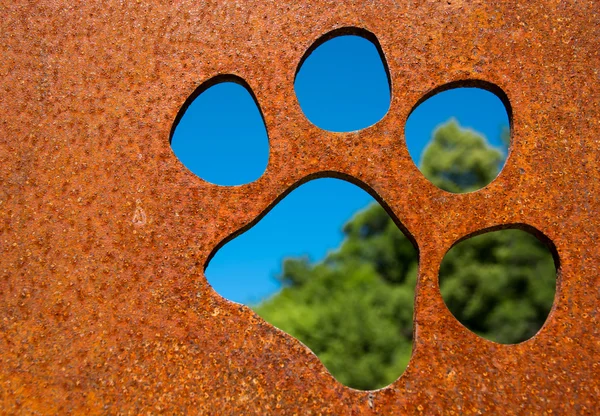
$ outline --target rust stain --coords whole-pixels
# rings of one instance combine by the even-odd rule
[[[177,3],[97,1],[73,6],[66,1],[6,4],[1,22],[0,175],[0,407],[3,413],[28,413],[375,414],[544,414],[590,414],[597,410],[600,392],[598,367],[600,286],[598,144],[600,17],[598,1],[535,1],[330,2],[319,0],[306,4],[288,1],[205,2],[183,1]],[[420,271],[416,297],[414,354],[406,372],[391,386],[374,392],[355,391],[336,382],[312,353],[291,337],[273,328],[245,307],[224,300],[205,282],[203,266],[216,245],[251,222],[298,181],[333,174],[358,181],[378,194],[414,237],[420,251]],[[533,338],[518,345],[499,345],[479,338],[460,325],[445,307],[439,292],[437,270],[445,252],[455,241],[474,232],[508,224],[526,224],[543,232],[554,244],[561,261],[555,303],[544,328]],[[512,146],[505,167],[495,182],[477,192],[453,196],[432,186],[413,165],[404,142],[404,122],[416,103],[437,87],[483,80],[506,94],[512,110]],[[270,139],[270,159],[266,173],[254,183],[238,187],[219,187],[202,181],[182,166],[169,147],[169,133],[183,102],[205,81],[219,74],[234,74],[247,81],[262,109]],[[378,124],[357,133],[328,133],[308,123],[299,108],[293,90],[294,73],[305,51],[324,34],[341,27],[358,27],[377,35],[390,70],[393,100],[389,112]]]

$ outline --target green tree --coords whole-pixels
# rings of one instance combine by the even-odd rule
[[[373,204],[353,217],[343,228],[345,238],[341,246],[322,261],[314,264],[303,258],[285,260],[280,278],[283,285],[282,291],[256,307],[256,312],[268,321],[299,339],[314,351],[333,375],[343,384],[360,389],[372,389],[382,387],[394,381],[402,372],[411,357],[414,292],[417,276],[417,253],[413,245],[379,204]],[[458,319],[475,332],[490,339],[507,343],[516,342],[531,337],[543,323],[552,303],[554,294],[554,268],[550,254],[536,238],[519,230],[506,230],[474,237],[455,246],[446,256],[440,270],[441,291],[449,308]],[[435,131],[431,142],[424,152],[420,168],[427,178],[439,187],[450,192],[474,191],[486,185],[497,176],[503,157],[501,152],[489,146],[478,133],[460,128],[456,121],[452,120]]]
[[[457,193],[474,191],[490,183],[497,176],[503,156],[500,151],[489,146],[481,135],[472,130],[462,129],[453,118],[446,124],[436,130],[432,141],[424,152],[421,164],[421,170],[426,177],[438,187],[447,191]]]
[[[462,242],[451,249],[444,258],[440,270],[440,288],[445,301],[451,312],[468,328],[486,338],[500,343],[516,343],[532,337],[542,326],[550,310],[554,298],[555,286],[555,266],[549,250],[536,237],[524,231],[511,229],[483,234]]]

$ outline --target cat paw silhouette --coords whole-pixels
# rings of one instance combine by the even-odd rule
[[[445,199],[443,190],[454,192],[476,191],[494,181],[503,161],[501,153],[489,147],[483,138],[475,132],[465,130],[455,121],[438,130],[425,158],[433,154],[445,157],[445,170],[439,175],[429,162],[421,172],[397,170],[392,172],[373,163],[384,152],[396,153],[406,163],[407,148],[404,140],[390,141],[390,137],[402,138],[404,133],[388,123],[391,91],[389,72],[381,46],[372,33],[354,29],[344,29],[324,35],[311,46],[300,61],[294,82],[296,115],[305,119],[290,125],[298,147],[302,147],[303,132],[309,142],[336,153],[339,170],[333,169],[327,153],[315,151],[312,159],[297,158],[298,148],[288,161],[278,145],[279,160],[288,162],[287,170],[298,161],[309,166],[284,187],[270,207],[244,226],[244,230],[257,223],[268,210],[294,189],[315,178],[329,177],[346,179],[380,201],[359,214],[344,228],[345,240],[338,252],[327,255],[320,264],[312,264],[304,259],[287,259],[280,277],[283,293],[253,308],[272,324],[294,336],[313,350],[333,375],[346,386],[362,389],[373,389],[390,384],[404,371],[411,356],[415,288],[418,277],[418,243],[403,218],[419,218],[418,207],[399,196],[390,178],[406,176],[428,180]],[[233,75],[218,75],[203,83],[189,98],[181,109],[172,130],[172,148],[184,165],[201,178],[224,189],[260,183],[270,162],[272,170],[264,176],[276,177],[276,168],[283,165],[269,160],[270,144],[266,122],[257,97],[244,79]],[[485,107],[491,96],[506,115],[508,99],[498,87],[484,82],[443,85],[423,97],[411,111],[406,126],[423,121],[419,106],[439,92],[462,86],[471,87],[471,100],[461,97],[471,107]],[[224,284],[206,270],[206,277],[216,290],[230,300],[234,297]],[[228,285],[253,285],[238,273],[237,280],[228,281]],[[224,245],[222,240],[209,257],[215,261]],[[402,201],[406,215],[394,210],[399,204],[393,200]],[[322,196],[307,205],[314,207],[324,204]],[[281,242],[283,237],[271,234],[269,239]],[[462,321],[462,311],[451,310]],[[336,65],[322,65],[327,58]],[[384,248],[382,240],[394,243]],[[392,155],[392,167],[399,169]],[[310,125],[307,131],[297,128]],[[465,165],[468,158],[475,161]]]

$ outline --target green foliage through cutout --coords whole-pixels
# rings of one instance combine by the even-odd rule
[[[440,269],[440,286],[443,298],[450,310],[458,320],[468,328],[483,337],[496,342],[510,344],[524,341],[535,335],[544,323],[550,311],[554,299],[556,282],[556,269],[552,255],[546,246],[533,235],[525,231],[514,229],[509,229],[487,233],[464,240],[452,248],[445,256]]]

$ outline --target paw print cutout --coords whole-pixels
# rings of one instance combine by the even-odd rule
[[[484,215],[469,218],[461,235],[443,232],[444,224],[453,224],[470,214],[459,211],[460,201],[468,201],[471,205],[499,191],[494,182],[504,160],[496,150],[490,149],[476,133],[467,131],[455,123],[438,130],[437,151],[424,152],[423,159],[432,170],[421,172],[415,164],[404,128],[418,112],[418,107],[439,94],[461,87],[474,87],[502,102],[507,113],[512,116],[507,95],[494,84],[478,80],[450,82],[423,94],[411,108],[392,99],[392,81],[383,50],[374,34],[357,28],[344,28],[324,35],[308,48],[298,65],[293,92],[298,100],[291,99],[290,85],[282,95],[285,99],[279,103],[289,116],[284,123],[270,107],[264,117],[261,108],[271,104],[257,97],[248,83],[239,75],[216,76],[200,86],[181,109],[173,129],[189,127],[186,113],[220,89],[245,95],[245,106],[251,110],[248,118],[231,122],[220,119],[220,126],[240,128],[218,144],[220,148],[200,148],[188,153],[178,151],[179,142],[172,141],[174,153],[203,155],[196,168],[194,159],[180,159],[203,180],[215,184],[214,193],[236,195],[225,199],[239,203],[241,195],[247,196],[261,212],[215,243],[205,265],[226,242],[248,230],[286,195],[311,180],[327,177],[343,179],[355,184],[373,195],[380,204],[370,209],[388,227],[391,223],[398,251],[393,256],[412,251],[413,259],[406,262],[415,266],[404,274],[410,275],[409,293],[402,292],[403,309],[393,312],[411,325],[401,327],[414,341],[411,362],[418,362],[420,355],[432,347],[432,334],[446,332],[451,328],[470,342],[482,342],[501,347],[477,335],[487,336],[475,323],[486,302],[500,302],[491,295],[473,300],[474,287],[482,287],[487,282],[501,279],[494,275],[492,262],[477,264],[478,270],[463,270],[468,277],[463,281],[445,280],[444,276],[451,269],[461,267],[455,252],[473,236],[471,248],[487,235],[495,261],[509,267],[517,252],[509,248],[511,241],[530,241],[525,245],[542,251],[530,267],[550,278],[537,285],[526,279],[528,287],[519,293],[531,298],[542,292],[547,294],[532,311],[514,292],[512,302],[497,308],[485,319],[509,322],[522,337],[517,341],[525,341],[535,335],[548,315],[554,298],[555,272],[559,264],[557,252],[550,239],[533,226],[516,221],[506,224],[495,224]],[[378,70],[385,74],[385,84],[373,87],[388,90],[388,98],[383,105],[353,109],[353,105],[369,101],[356,97],[360,91],[341,98],[341,109],[327,101],[340,96],[334,88],[306,88],[301,85],[312,80],[304,75],[318,55],[336,43],[346,41],[349,35],[358,36],[362,42],[367,42],[380,60]],[[324,359],[325,365],[339,381],[348,386],[361,389],[370,389],[372,385],[360,382],[369,378],[369,367],[356,364],[356,376],[347,381]],[[213,163],[227,174],[234,173],[241,160],[251,160],[251,171],[239,178],[222,179],[202,173],[202,169]],[[224,98],[221,108],[205,103],[198,112],[213,121],[220,118],[207,110],[230,116],[243,114],[229,105],[234,101]],[[431,201],[437,198],[441,209],[446,203],[453,207],[456,216],[447,217],[445,212],[423,212],[418,201]],[[480,290],[496,293],[509,291],[524,280],[500,282]],[[418,320],[430,307],[437,308],[446,327],[442,329],[437,322]],[[489,237],[504,228],[514,228],[513,234],[524,233],[511,239]],[[509,332],[492,340],[510,344],[516,339]],[[356,294],[355,305],[367,297],[359,284],[352,294]],[[365,122],[352,115],[352,111],[371,111]],[[428,337],[412,330],[427,321]],[[329,108],[333,114],[342,114],[337,123],[327,124],[336,117],[323,118]],[[322,85],[326,87],[335,74],[323,73]],[[424,158],[444,155],[447,160],[429,163]],[[378,388],[396,380],[402,373],[403,367]],[[366,308],[377,308],[378,298],[372,296]],[[258,132],[248,136],[259,140],[242,140],[249,129]],[[388,354],[389,372],[396,351]],[[473,160],[467,167],[460,165],[467,157]],[[291,134],[296,140],[286,141],[285,134]],[[371,86],[367,84],[362,92],[368,95]],[[344,67],[342,53],[336,60]],[[431,240],[437,239],[438,246],[432,247]],[[389,327],[384,333],[391,333],[395,328]],[[417,302],[413,305],[415,286]],[[219,160],[218,152],[226,156]],[[362,230],[350,230],[358,235]],[[367,356],[367,350],[357,354]],[[432,226],[421,226],[428,221]],[[435,232],[429,235],[424,229]]]

